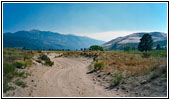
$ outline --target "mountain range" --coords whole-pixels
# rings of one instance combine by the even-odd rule
[[[153,42],[153,47],[155,48],[157,44],[160,44],[162,46],[167,47],[167,34],[162,32],[142,32],[138,33],[134,33],[123,37],[119,37],[115,39],[113,39],[110,41],[103,44],[102,43],[102,47],[106,48],[104,49],[115,50],[120,50],[124,49],[125,46],[130,46],[136,48],[138,47],[138,43],[140,42],[141,37],[145,34],[150,34],[152,36]]]
[[[57,33],[56,32],[44,31],[33,29],[34,30],[26,31],[18,31],[14,33],[9,33],[11,32],[5,33],[3,35],[3,47],[25,48],[30,49],[46,49],[44,50],[53,49],[62,49],[79,50],[82,48],[88,48],[92,45],[100,45],[105,48],[103,49],[114,50],[120,50],[124,49],[125,46],[130,46],[136,48],[137,48],[141,38],[144,34],[149,34],[152,36],[153,42],[153,47],[155,48],[157,44],[160,44],[162,46],[167,47],[167,34],[162,32],[146,32],[134,33],[123,37],[119,37],[105,43],[104,41],[97,40],[90,38],[81,36],[77,36],[69,34],[69,35]]]
[[[24,48],[22,47],[29,49],[46,49],[44,50],[51,49],[65,49],[76,50],[76,49],[80,50],[82,48],[88,48],[92,45],[100,45],[104,43],[104,41],[96,40],[91,38],[80,36],[70,35],[66,35],[54,32],[46,31],[42,31],[34,29],[33,30],[27,31],[20,31],[13,33],[8,32],[3,34],[3,47],[7,47]]]

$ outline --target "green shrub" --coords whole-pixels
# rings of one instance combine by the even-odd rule
[[[47,55],[42,55],[38,58],[45,61],[44,65],[51,66],[55,63],[54,62],[53,63]],[[42,63],[41,61],[37,60],[37,62]]]
[[[119,84],[123,78],[122,74],[117,74],[115,77],[115,79],[111,81],[111,86],[114,87],[118,85],[119,85]]]
[[[45,61],[45,65],[51,66],[55,63],[53,62],[49,59]]]
[[[97,45],[94,45],[90,46],[89,50],[96,51],[100,50],[98,51],[104,51],[103,47]]]
[[[97,62],[94,64],[94,68],[97,72],[97,70],[102,70],[104,67],[104,63],[102,62]]]

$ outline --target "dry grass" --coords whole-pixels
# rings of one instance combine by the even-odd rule
[[[137,75],[143,75],[148,73],[154,67],[161,62],[162,64],[162,62],[166,62],[166,60],[164,60],[160,61],[160,59],[156,59],[144,58],[142,56],[134,54],[118,51],[111,51],[109,52],[110,51],[103,53],[105,54],[101,54],[96,58],[99,60],[103,61],[106,66],[105,66],[104,70],[108,72],[111,72],[119,70],[119,71],[123,73],[124,72],[126,71],[127,73],[126,77]]]
[[[143,53],[138,51],[131,51],[127,52],[116,50],[118,51],[58,51],[55,53],[60,53],[63,55],[61,56],[70,57],[79,57],[81,56],[93,58],[94,62],[103,62],[104,64],[104,68],[103,66],[102,70],[108,72],[121,71],[119,72],[127,74],[123,76],[127,77],[141,75],[145,75],[149,73],[153,68],[161,63],[166,63],[166,59],[162,59],[162,57],[166,57],[166,51],[153,51],[147,52],[151,55],[148,57],[143,57]],[[93,69],[95,63],[93,63]]]

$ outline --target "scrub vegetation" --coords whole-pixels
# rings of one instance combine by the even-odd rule
[[[87,73],[93,74],[93,75],[96,80],[100,80],[100,82],[109,84],[110,85],[105,85],[106,89],[116,89],[126,92],[124,93],[129,93],[129,96],[154,96],[158,95],[159,96],[166,95],[167,83],[166,85],[167,79],[167,51],[165,50],[153,50],[145,52],[143,52],[136,50],[128,50],[98,51],[87,50],[83,51],[44,51],[20,50],[9,48],[4,48],[3,53],[3,91],[4,93],[8,91],[16,88],[16,86],[19,86],[23,88],[27,87],[26,83],[22,81],[22,78],[26,78],[28,73],[24,70],[28,68],[32,65],[32,59],[35,54],[37,58],[36,58],[35,62],[40,63],[45,66],[53,66],[54,62],[49,59],[48,54],[53,53],[59,54],[57,55],[53,58],[64,57],[69,57],[74,58],[82,57],[91,58],[94,60],[93,61],[89,67],[89,72]],[[13,86],[9,84],[14,83]],[[151,88],[146,88],[149,87]]]

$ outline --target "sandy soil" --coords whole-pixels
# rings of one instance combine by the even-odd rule
[[[125,95],[116,91],[113,91],[105,89],[92,80],[92,78],[89,74],[85,74],[88,72],[88,67],[89,65],[92,61],[92,59],[82,58],[66,58],[62,57],[56,58],[54,57],[58,54],[52,53],[48,55],[53,62],[54,60],[54,65],[51,67],[47,67],[41,64],[34,61],[35,65],[34,65],[28,70],[31,72],[31,76],[30,76],[24,80],[27,84],[28,87],[24,88],[17,87],[12,93],[14,97],[116,97],[125,96]]]

